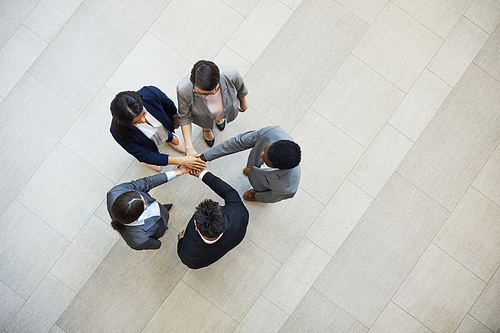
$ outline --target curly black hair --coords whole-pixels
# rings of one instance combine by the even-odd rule
[[[273,167],[281,169],[291,169],[295,167],[300,164],[301,158],[301,152],[300,148],[298,144],[290,140],[280,140],[270,145],[267,151],[267,157],[271,162]]]
[[[226,230],[226,217],[222,208],[219,203],[210,199],[205,199],[197,206],[194,215],[195,222],[199,232],[206,238],[216,238]]]

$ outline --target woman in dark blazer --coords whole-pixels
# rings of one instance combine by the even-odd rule
[[[161,171],[161,166],[172,164],[185,166],[192,169],[200,169],[207,165],[196,156],[171,156],[160,153],[158,147],[165,142],[171,144],[173,148],[185,154],[184,146],[179,138],[173,134],[174,129],[179,127],[177,110],[173,102],[159,89],[153,86],[146,86],[137,91],[123,91],[116,95],[111,104],[112,121],[110,131],[113,137],[124,149],[138,160],[147,164],[157,171]]]

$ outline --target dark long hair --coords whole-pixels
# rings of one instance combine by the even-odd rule
[[[202,90],[209,91],[214,90],[220,80],[220,75],[219,68],[211,61],[205,60],[201,60],[195,63],[191,71],[190,82],[191,80],[192,84]]]
[[[118,136],[125,138],[129,136],[130,131],[129,130],[133,128],[133,119],[142,113],[143,109],[143,100],[141,95],[134,91],[124,91],[117,94],[111,103],[110,109],[112,114],[113,120],[114,125]]]
[[[137,220],[144,211],[144,203],[140,194],[136,191],[129,191],[122,194],[116,198],[112,205],[111,210],[112,215],[114,218],[111,224],[114,230],[118,231],[121,235],[125,225]]]

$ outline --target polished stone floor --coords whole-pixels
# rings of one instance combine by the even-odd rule
[[[500,0],[0,0],[0,319],[0,332],[102,333],[111,332],[423,332],[500,333]],[[173,203],[169,228],[159,251],[132,251],[112,228],[104,203],[105,193],[116,184],[156,173],[127,154],[111,137],[109,103],[117,92],[155,84],[176,102],[176,86],[199,58],[237,67],[247,83],[249,109],[215,136],[218,143],[244,131],[277,124],[290,133],[303,150],[302,179],[295,198],[275,204],[246,204],[250,212],[249,230],[243,242],[216,264],[202,270],[189,270],[176,255],[176,238],[203,197],[218,198],[198,179],[187,174],[151,191],[161,203]],[[243,193],[251,186],[242,172],[248,151],[210,162],[207,168]],[[207,149],[198,126],[194,130],[196,148],[200,153]]]

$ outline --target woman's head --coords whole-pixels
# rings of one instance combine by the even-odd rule
[[[117,94],[111,103],[111,107],[110,107],[113,119],[116,125],[127,128],[133,128],[134,124],[134,119],[142,114],[144,108],[143,103],[142,96],[136,92],[132,91],[124,91]]]
[[[122,194],[116,198],[112,205],[111,210],[112,215],[114,218],[111,224],[114,229],[120,232],[123,230],[123,225],[131,223],[137,220],[143,212],[145,208],[145,202],[142,196],[136,191],[129,191]]]
[[[201,60],[194,64],[191,73],[190,80],[194,86],[204,91],[211,91],[215,89],[220,80],[220,74],[219,69],[213,62],[206,60]]]

